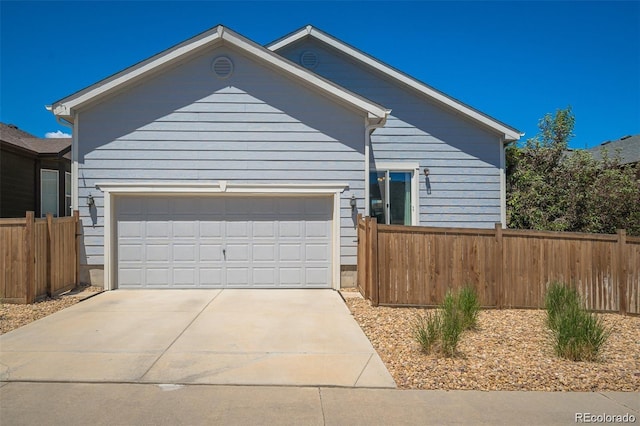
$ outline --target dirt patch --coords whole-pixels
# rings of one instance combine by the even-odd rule
[[[58,311],[73,305],[84,299],[102,291],[102,287],[88,286],[79,286],[68,292],[53,298],[47,298],[30,305],[18,304],[0,304],[0,335],[8,332],[54,313]]]
[[[412,336],[413,324],[417,314],[424,310],[412,308],[371,307],[370,303],[360,298],[346,297],[346,302],[354,317],[370,340],[400,388],[405,389],[569,391],[640,391],[640,317],[623,316],[616,314],[601,314],[603,322],[613,331],[598,362],[572,362],[557,357],[553,352],[549,334],[544,323],[545,312],[540,310],[485,310],[480,313],[478,331],[465,332],[459,345],[460,356],[452,358],[422,352]]]

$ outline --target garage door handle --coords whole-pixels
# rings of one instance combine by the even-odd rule
[[[226,261],[226,249],[221,250],[223,251],[223,256]]]

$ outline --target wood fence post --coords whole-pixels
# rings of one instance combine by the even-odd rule
[[[378,241],[377,218],[371,218],[370,229],[370,245],[371,249],[370,251],[371,255],[370,262],[371,265],[369,270],[371,271],[370,279],[372,287],[372,306],[379,306],[379,282],[378,259]]]
[[[52,213],[47,213],[46,218],[47,227],[46,234],[46,283],[47,293],[50,298],[53,295],[52,270],[52,237],[53,217]]]
[[[35,302],[35,286],[36,282],[35,271],[35,232],[34,211],[26,211],[24,239],[26,270],[26,292],[25,297],[27,305]]]
[[[495,302],[497,309],[502,309],[504,304],[504,297],[503,270],[504,266],[503,257],[503,248],[502,225],[501,223],[495,223],[495,268],[496,266],[495,278],[496,282],[495,287],[496,295]]]
[[[80,242],[81,232],[79,216],[79,211],[74,209],[73,214],[75,226],[75,237],[74,241],[75,245],[75,274],[74,278],[76,287],[80,284]]]
[[[627,291],[628,281],[626,263],[627,263],[626,242],[626,230],[622,229],[617,229],[618,259],[618,281],[619,313],[626,316],[627,310]]]

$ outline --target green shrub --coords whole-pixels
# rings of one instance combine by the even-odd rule
[[[472,330],[477,328],[478,317],[480,309],[480,305],[477,293],[474,287],[470,286],[464,286],[458,294],[458,303],[462,317],[462,325],[464,330]]]
[[[545,299],[545,305],[547,312],[547,324],[552,333],[554,349],[558,356],[574,361],[596,361],[600,352],[610,334],[600,319],[595,314],[588,312],[584,307],[578,291],[558,283],[553,283],[548,289]]]

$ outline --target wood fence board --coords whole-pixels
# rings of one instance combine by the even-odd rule
[[[26,219],[0,219],[0,301],[7,303],[30,303],[45,296],[49,293],[57,294],[73,288],[77,281],[77,270],[76,266],[78,261],[76,239],[76,231],[78,224],[78,215],[63,218],[35,219],[32,212],[27,212]]]
[[[640,314],[640,238],[578,233],[563,233],[540,231],[503,230],[498,226],[493,230],[482,229],[414,227],[379,225],[370,218],[362,218],[359,222],[358,277],[367,281],[361,285],[370,296],[377,295],[377,303],[388,305],[434,306],[441,303],[448,289],[471,285],[477,289],[482,305],[488,307],[538,308],[544,307],[544,296],[549,283],[557,281],[576,287],[584,298],[589,310],[623,312],[625,307],[629,313]],[[375,262],[364,264],[368,251],[375,251]],[[367,272],[360,273],[361,264]]]

